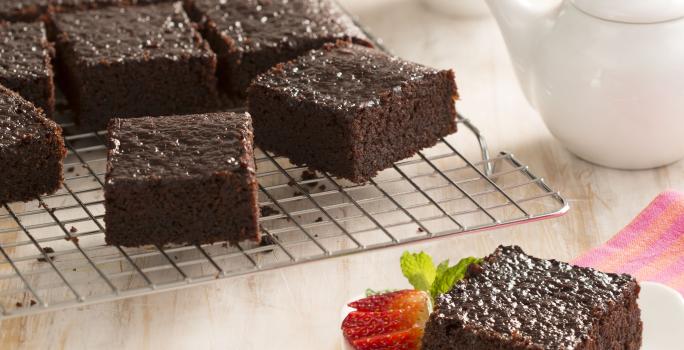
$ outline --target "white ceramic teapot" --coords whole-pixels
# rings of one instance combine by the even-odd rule
[[[589,161],[611,167],[627,169],[639,169],[661,166],[684,158],[684,0],[486,0],[500,27],[510,53],[518,77],[527,99],[541,115],[553,135],[572,152]]]

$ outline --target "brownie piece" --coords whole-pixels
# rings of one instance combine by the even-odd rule
[[[44,23],[38,22],[36,23],[26,23],[0,24],[0,84],[18,93],[36,106],[41,108],[50,117],[54,113],[55,94],[51,61],[52,55],[52,48],[47,40]]]
[[[262,148],[287,157],[296,164],[306,165],[357,182],[366,181],[380,171],[426,147],[434,145],[440,138],[456,131],[456,114],[454,102],[458,95],[453,72],[449,70],[440,71],[402,60],[373,49],[344,42],[338,42],[310,52],[288,63],[280,64],[256,78],[249,90],[248,107],[254,121],[256,141]]]
[[[258,224],[257,185],[253,152],[253,134],[250,115],[225,112],[221,113],[180,116],[151,117],[111,120],[108,130],[109,151],[105,187],[105,237],[108,244],[130,246],[194,243],[199,244],[227,241],[233,243],[247,239],[259,241]]]
[[[457,283],[452,290],[438,298],[435,309],[428,320],[423,341],[423,350],[476,349],[606,349],[635,350],[640,348],[642,337],[642,325],[637,300],[640,288],[631,276],[606,273],[553,260],[538,259],[525,254],[519,247],[507,247],[501,246],[480,265],[471,265],[464,280]]]
[[[178,1],[179,0],[0,0],[0,20],[12,22],[32,22],[40,19],[50,11],[57,12],[66,12],[80,10],[94,9],[112,6],[146,5],[153,4]]]
[[[244,97],[245,92],[251,81],[256,75],[265,71],[277,63],[290,60],[312,49],[320,48],[325,42],[333,42],[339,39],[352,39],[370,46],[370,42],[347,14],[343,12],[333,0],[296,0],[282,1],[260,0],[190,0],[189,13],[194,20],[199,21],[207,39],[218,56],[220,82],[226,91],[232,95]]]
[[[95,9],[111,6],[113,6],[147,5],[168,2],[173,2],[179,0],[48,0],[51,8],[55,11],[61,12],[78,10]]]
[[[111,117],[153,116],[201,112],[213,109],[217,105],[216,72],[216,56],[194,28],[179,3],[123,7],[111,7],[84,12],[58,13],[53,16],[54,29],[58,33],[57,46],[60,77],[65,82],[63,89],[81,125],[89,129],[103,129]]]
[[[0,0],[0,20],[15,22],[20,21],[25,22],[37,20],[42,15],[46,13],[48,6],[48,0]]]
[[[42,111],[16,93],[0,85],[0,203],[5,203],[17,201],[26,201],[38,198],[41,194],[50,194],[59,189],[63,180],[63,161],[66,154],[61,128],[53,121],[45,117]]]

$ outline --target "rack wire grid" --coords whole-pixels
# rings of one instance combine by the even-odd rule
[[[286,158],[256,150],[263,240],[260,244],[246,242],[233,246],[223,243],[164,247],[152,246],[133,248],[106,245],[104,241],[104,224],[103,185],[106,162],[105,132],[71,133],[72,123],[63,123],[68,154],[65,163],[65,181],[61,190],[32,202],[5,204],[0,210],[0,311],[3,319],[71,306],[111,300],[188,286],[224,278],[413,242],[449,236],[558,216],[566,212],[569,206],[562,196],[511,154],[503,153],[490,157],[483,137],[470,121],[459,116],[458,124],[473,134],[480,147],[483,159],[473,162],[457,150],[451,137],[461,137],[462,131],[382,172],[367,183],[356,184],[291,164]]]
[[[57,120],[63,127],[68,151],[64,167],[64,184],[58,192],[27,203],[13,203],[0,205],[0,320],[68,307],[118,299],[196,285],[221,279],[404,244],[458,235],[561,216],[570,208],[567,201],[512,154],[504,152],[491,157],[484,137],[470,120],[458,115],[459,133],[442,139],[434,146],[395,164],[364,184],[357,184],[290,163],[288,159],[255,148],[259,194],[261,243],[243,242],[234,246],[224,243],[202,245],[125,247],[105,245],[104,200],[103,188],[106,166],[105,132],[81,132],[74,123],[72,113],[60,95]],[[466,138],[463,129],[470,133],[480,159],[472,161],[457,149],[456,143]],[[377,48],[387,51],[379,40],[366,32]]]

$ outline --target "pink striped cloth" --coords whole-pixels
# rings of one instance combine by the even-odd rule
[[[668,191],[659,195],[627,226],[605,244],[586,253],[572,262],[577,265],[592,267],[609,272],[628,273],[639,280],[659,282],[670,286],[684,294],[684,193],[673,191]]]

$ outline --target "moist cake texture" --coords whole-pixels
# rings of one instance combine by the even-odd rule
[[[257,185],[253,155],[253,133],[249,114],[219,113],[182,116],[149,117],[111,120],[108,130],[109,151],[105,187],[105,237],[108,244],[130,246],[195,243],[199,244],[227,241],[234,243],[247,239],[259,241],[258,224]]]
[[[0,84],[18,93],[36,106],[42,109],[49,117],[54,113],[54,86],[51,59],[52,49],[47,40],[44,23],[11,23],[0,24]]]
[[[88,129],[103,129],[111,117],[153,116],[201,112],[214,109],[217,104],[216,73],[216,56],[191,24],[180,3],[155,5],[126,7],[111,7],[84,12],[62,13],[55,14],[53,20],[57,38],[58,60],[65,93],[81,124]]]
[[[177,0],[0,0],[0,20],[12,22],[30,22],[39,20],[50,11],[59,12],[65,12],[79,10],[93,9],[112,6],[146,5],[167,2],[179,1]]]
[[[51,120],[45,117],[42,112],[16,93],[0,85],[0,203],[5,203],[17,201],[27,201],[38,198],[41,194],[50,194],[58,190],[63,180],[63,161],[66,154],[61,128]]]
[[[56,11],[67,11],[102,8],[112,6],[148,5],[151,4],[179,1],[177,0],[48,0],[51,8]]]
[[[642,336],[642,326],[637,300],[640,287],[631,276],[605,273],[589,268],[578,267],[553,260],[538,259],[525,254],[519,247],[505,247],[501,246],[480,265],[471,265],[465,279],[457,283],[452,290],[438,298],[436,306],[427,323],[423,343],[423,350],[476,349],[606,349],[635,350],[640,348]]]
[[[292,59],[312,49],[320,48],[325,42],[333,42],[339,39],[352,39],[366,45],[371,45],[360,29],[356,26],[348,15],[342,11],[333,0],[291,0],[287,1],[253,0],[194,0],[190,2],[189,12],[194,19],[200,22],[205,35],[218,56],[220,80],[224,88],[232,95],[243,96],[252,79],[277,63]]]
[[[338,42],[310,52],[292,61],[277,66],[257,77],[249,90],[248,107],[254,121],[256,141],[262,148],[287,157],[295,163],[312,167],[355,182],[363,182],[400,160],[411,156],[421,149],[436,144],[440,138],[456,131],[456,114],[454,102],[458,95],[453,72],[449,70],[437,70],[403,60],[373,49],[345,42]]]

